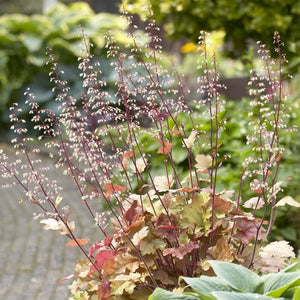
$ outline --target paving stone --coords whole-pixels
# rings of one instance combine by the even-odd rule
[[[67,300],[70,296],[68,286],[72,281],[65,281],[58,283],[59,279],[74,273],[74,268],[77,260],[83,257],[79,249],[66,247],[68,240],[57,232],[43,230],[43,225],[37,220],[33,220],[33,213],[36,207],[27,203],[18,204],[22,196],[20,189],[16,188],[9,189],[0,189],[0,201],[1,205],[0,216],[0,299],[11,300]],[[51,166],[51,172],[48,174],[51,179],[57,179],[59,185],[63,184],[63,201],[66,201],[71,208],[72,218],[76,223],[76,232],[79,238],[89,238],[92,240],[100,239],[101,235],[97,229],[91,225],[92,221],[88,214],[87,210],[82,206],[80,198],[71,179],[61,175],[61,171],[54,168],[52,161],[46,159],[46,164]],[[94,203],[95,207],[101,207],[101,203]],[[0,178],[0,185],[5,182]]]

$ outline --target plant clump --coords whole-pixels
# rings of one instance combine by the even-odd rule
[[[206,32],[201,32],[199,42],[202,52],[199,64],[198,99],[189,99],[189,91],[185,90],[183,80],[174,66],[168,69],[158,63],[162,55],[158,28],[153,20],[149,19],[144,33],[138,31],[126,11],[123,16],[128,22],[127,36],[131,40],[126,51],[120,51],[111,36],[107,37],[107,55],[116,71],[117,92],[113,96],[103,89],[107,83],[101,77],[101,66],[90,52],[90,46],[83,32],[83,49],[85,54],[80,58],[79,65],[84,91],[79,100],[70,95],[70,88],[59,70],[53,54],[49,49],[50,77],[60,110],[58,115],[46,109],[40,109],[31,92],[27,92],[27,103],[31,108],[32,120],[40,134],[39,140],[45,144],[57,166],[63,169],[65,174],[72,176],[78,191],[78,199],[90,213],[91,225],[96,224],[102,238],[90,244],[88,237],[77,237],[69,206],[63,204],[62,190],[57,182],[47,178],[46,169],[35,155],[40,149],[30,147],[32,139],[27,133],[26,122],[18,117],[20,110],[16,104],[12,108],[11,120],[16,137],[13,141],[18,159],[10,163],[4,153],[0,153],[2,176],[12,178],[24,188],[27,201],[37,205],[41,211],[34,217],[39,218],[45,229],[56,230],[70,239],[68,246],[78,246],[85,257],[76,264],[76,274],[69,277],[74,279],[70,287],[73,299],[145,299],[158,287],[179,291],[183,287],[177,283],[180,276],[195,277],[214,274],[207,260],[233,262],[262,273],[280,271],[295,254],[287,243],[280,242],[280,252],[276,243],[267,243],[267,237],[274,223],[278,207],[282,205],[300,206],[292,197],[280,197],[282,181],[277,180],[278,167],[285,150],[280,145],[280,136],[285,132],[295,130],[286,126],[284,121],[288,116],[282,89],[283,80],[282,65],[285,61],[279,34],[275,32],[274,43],[279,56],[277,61],[271,59],[261,43],[263,67],[261,73],[253,72],[251,82],[253,131],[249,130],[247,141],[253,148],[253,153],[244,163],[241,169],[240,189],[236,191],[219,189],[217,178],[219,168],[231,158],[228,154],[222,157],[217,153],[222,146],[222,134],[226,126],[226,120],[219,118],[225,107],[225,100],[221,96],[215,53],[206,49]],[[174,161],[173,150],[179,148],[187,154],[188,171]],[[248,184],[253,195],[252,199],[244,199],[241,192],[243,184]],[[192,121],[196,116],[209,120],[210,129]],[[151,162],[160,159],[165,171],[157,173]],[[189,130],[181,120],[182,116],[188,116],[192,125]],[[149,147],[149,143],[156,153],[152,156],[143,150]]]

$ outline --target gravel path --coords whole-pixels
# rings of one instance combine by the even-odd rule
[[[19,205],[19,200],[22,196],[21,191],[15,188],[8,189],[0,189],[0,201],[1,205],[0,216],[0,299],[11,300],[48,300],[52,299],[63,300],[70,298],[68,287],[72,280],[69,280],[58,283],[61,278],[74,273],[74,269],[77,259],[83,258],[78,248],[74,247],[66,247],[65,245],[69,240],[55,231],[50,230],[46,231],[42,229],[43,225],[39,223],[39,220],[34,220],[32,214],[38,207],[25,202]],[[60,170],[55,169],[48,158],[44,161],[52,167],[49,176],[57,179],[59,185],[63,186],[63,201],[71,207],[71,213],[70,220],[74,220],[76,224],[76,233],[79,238],[90,238],[93,242],[101,237],[93,226],[91,220],[83,206],[80,204],[81,200],[71,179],[60,174]],[[0,177],[0,185],[4,182]]]

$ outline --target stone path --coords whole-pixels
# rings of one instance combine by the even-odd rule
[[[83,258],[78,248],[74,247],[66,247],[65,245],[69,240],[55,231],[50,230],[46,231],[42,229],[43,225],[39,223],[39,220],[34,220],[32,214],[38,207],[28,203],[19,204],[18,199],[22,198],[22,193],[14,187],[9,189],[0,189],[0,271],[0,299],[11,300],[64,300],[70,297],[68,286],[72,281],[70,280],[58,283],[59,279],[74,273],[74,269],[77,259]],[[57,179],[58,183],[64,187],[63,194],[63,201],[66,201],[71,208],[72,213],[69,220],[75,220],[76,226],[76,233],[79,238],[90,238],[93,242],[101,237],[93,226],[92,222],[87,213],[80,203],[80,199],[71,179],[60,174],[60,171],[52,167],[49,176]],[[52,164],[49,160],[45,159],[47,164]],[[0,186],[2,183],[2,179],[0,179]]]

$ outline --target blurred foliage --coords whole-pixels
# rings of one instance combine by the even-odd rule
[[[239,177],[241,170],[241,164],[249,153],[250,149],[246,145],[246,136],[249,132],[248,124],[250,120],[248,116],[249,108],[249,99],[243,99],[240,101],[227,101],[226,105],[225,114],[219,117],[227,119],[227,126],[221,137],[222,143],[222,147],[220,147],[220,156],[227,154],[231,155],[231,158],[227,160],[219,170],[218,173],[219,186],[228,189],[238,190]],[[299,186],[300,178],[300,132],[293,134],[285,134],[282,138],[282,143],[286,149],[279,172],[279,181],[291,176],[292,180],[284,183],[284,193],[291,196],[300,201],[300,190]],[[252,48],[242,57],[234,60],[224,56],[222,49],[214,40],[215,33],[213,32],[210,37],[212,38],[211,44],[217,55],[217,63],[221,78],[247,76],[251,69],[259,68],[258,60],[255,56]],[[291,241],[295,249],[300,249],[300,224],[297,210],[285,207],[281,207],[277,213],[277,219],[269,237],[273,240],[285,239]],[[300,75],[298,72],[291,81],[285,83],[286,93],[290,94],[288,105],[291,109],[289,125],[295,125],[300,129]],[[194,67],[199,55],[199,50],[193,50],[192,46],[188,44],[190,49],[184,55],[179,69],[185,74],[187,84],[186,88],[190,89],[193,97],[196,97],[197,85],[194,85],[192,79],[199,76],[199,71]],[[243,195],[246,195],[246,200],[254,195],[247,189],[247,185],[244,185]],[[174,154],[176,158],[180,150],[174,149]],[[180,157],[184,161],[187,157]],[[221,35],[218,31],[217,36]]]
[[[275,30],[279,32],[282,40],[288,44],[288,56],[289,60],[293,59],[289,66],[295,70],[300,63],[300,2],[297,0],[280,1],[282,0],[241,1],[219,0],[214,1],[206,0],[149,0],[153,11],[153,18],[157,20],[160,24],[164,24],[167,35],[173,39],[177,39],[183,36],[194,42],[197,42],[200,30],[210,31],[223,29],[226,33],[225,40],[227,48],[227,55],[234,57],[238,57],[242,55],[248,47],[251,42],[259,40],[263,41],[269,49],[273,49],[272,38]],[[147,12],[144,0],[123,0],[124,7],[132,13],[139,14],[143,19]]]
[[[87,42],[96,45],[90,51],[96,56],[102,58],[104,73],[113,71],[105,61],[105,36],[109,30],[119,44],[127,43],[122,29],[125,25],[124,21],[119,16],[105,13],[95,14],[85,2],[77,2],[67,6],[60,3],[48,10],[45,15],[37,14],[29,16],[21,14],[8,14],[0,17],[0,112],[1,136],[5,135],[8,125],[8,107],[14,102],[24,99],[23,94],[27,85],[30,84],[38,102],[51,105],[55,96],[51,94],[51,85],[48,79],[49,68],[45,64],[47,60],[46,52],[48,47],[52,48],[56,58],[60,63],[60,68],[64,70],[64,78],[70,82],[72,92],[78,96],[81,92],[77,67],[77,59],[81,54],[82,32],[81,25],[87,37]],[[111,76],[106,73],[107,78]]]
[[[22,13],[27,14],[38,13],[42,12],[43,5],[43,1],[29,0],[2,0],[0,1],[1,9],[0,14],[15,13]]]
[[[237,191],[242,170],[241,164],[248,156],[251,151],[251,147],[246,145],[246,137],[249,133],[249,123],[251,120],[247,113],[251,110],[249,103],[250,99],[243,99],[240,101],[227,101],[224,112],[220,113],[219,119],[226,119],[226,129],[220,133],[220,141],[222,144],[219,148],[219,158],[230,155],[223,163],[221,168],[218,170],[219,192],[226,188],[227,190],[232,189]],[[285,194],[298,198],[300,201],[300,190],[299,186],[300,176],[300,167],[299,162],[300,142],[299,133],[291,133],[283,135],[281,142],[286,150],[278,176],[280,181],[291,176],[294,179],[285,184]],[[151,157],[156,157],[157,159],[151,161],[151,168],[153,168],[153,174],[160,174],[164,168],[163,157],[158,157],[154,155],[161,146],[156,140],[149,140],[149,134],[141,135],[141,140],[140,144],[143,145],[143,152],[151,154]],[[187,153],[181,145],[179,136],[177,142],[173,136],[173,144],[177,146],[172,148],[172,156],[175,164],[179,166],[184,174],[187,175],[189,170]],[[289,123],[300,126],[300,117],[299,100],[293,104],[291,100],[292,112]],[[210,121],[206,118],[197,116],[195,112],[193,119],[195,124],[202,124],[198,129],[207,132],[210,128]],[[192,125],[189,116],[180,114],[178,117],[178,123],[184,123],[187,131],[192,129]],[[249,191],[246,183],[243,193],[246,197],[251,197],[255,196],[254,192]],[[170,124],[170,128],[172,128],[172,120],[169,120]]]
[[[31,14],[42,13],[43,9],[43,0],[39,1],[33,0],[0,0],[1,9],[0,14],[10,14],[15,13],[26,14],[30,15]],[[60,2],[65,4],[69,4],[73,2],[77,2],[79,1],[69,0],[60,0]]]
[[[247,115],[251,110],[249,98],[245,98],[239,101],[227,101],[224,112],[220,113],[219,118],[227,120],[225,130],[221,132],[220,139],[221,145],[218,150],[220,158],[227,156],[222,165],[218,170],[218,192],[222,192],[223,189],[235,191],[235,195],[237,198],[243,161],[248,157],[251,152],[251,147],[246,145],[246,137],[249,133],[249,123],[252,119]],[[279,199],[285,195],[290,195],[300,202],[300,161],[299,157],[300,149],[300,132],[286,134],[281,137],[281,145],[286,149],[279,168],[278,179],[280,181],[289,178],[293,179],[283,184],[284,191],[278,195]],[[276,222],[269,236],[271,241],[284,239],[290,241],[297,251],[300,249],[300,227],[298,215],[298,209],[284,207],[278,208]],[[161,145],[154,139],[149,138],[149,134],[146,132],[139,134],[139,142],[143,153],[147,153],[151,158],[151,174],[156,177],[164,173],[165,169],[164,161],[164,156],[160,156],[156,154]],[[183,176],[188,176],[189,172],[189,166],[187,154],[179,137],[173,136],[172,142],[173,146],[172,151],[172,158],[179,172]],[[288,104],[291,108],[291,114],[288,126],[295,125],[300,126],[300,100],[295,97],[290,97]],[[206,118],[195,111],[192,116],[193,120],[195,124],[201,124],[199,129],[206,133],[210,128],[210,121]],[[250,184],[249,179],[243,183],[242,193],[244,202],[253,197],[257,196],[249,187]],[[189,131],[192,130],[191,118],[186,114],[180,114],[176,122],[185,124],[185,130]],[[173,121],[169,119],[169,126],[171,130],[174,125]],[[198,154],[196,146],[193,150],[195,151],[194,155]],[[108,137],[104,144],[109,144]]]

